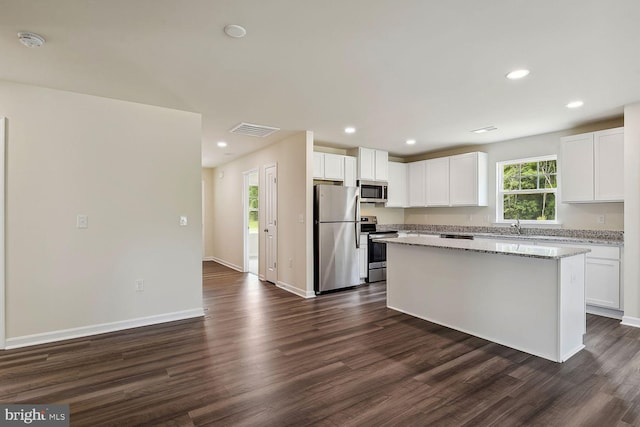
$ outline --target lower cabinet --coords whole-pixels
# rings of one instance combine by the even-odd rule
[[[620,262],[617,260],[599,259],[586,257],[586,300],[587,304],[595,305],[619,310],[621,308],[620,299]]]
[[[361,235],[361,241],[359,251],[359,267],[361,283],[364,283],[368,275],[368,241],[366,235]]]

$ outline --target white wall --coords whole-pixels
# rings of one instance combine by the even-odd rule
[[[404,212],[404,220],[405,224],[474,225],[487,226],[495,222],[496,208],[496,162],[531,157],[556,154],[561,162],[560,143],[560,138],[564,136],[623,126],[623,119],[614,119],[569,130],[533,136],[491,144],[473,146],[413,157],[407,160],[413,161],[450,155],[473,151],[480,151],[488,153],[489,165],[489,207],[424,208],[407,208]],[[575,204],[559,203],[558,208],[558,216],[563,228],[572,229],[591,229],[624,230],[624,208],[623,203],[605,203]],[[601,215],[605,215],[605,224],[599,224],[596,219]]]
[[[311,296],[313,288],[313,279],[312,170],[313,136],[312,132],[299,132],[279,142],[226,164],[215,168],[210,172],[212,179],[206,191],[212,199],[212,210],[207,216],[205,229],[210,230],[210,235],[206,236],[206,257],[220,261],[239,270],[243,270],[243,172],[255,169],[259,170],[259,195],[261,229],[263,225],[264,189],[264,165],[277,163],[278,171],[278,280],[279,284],[295,288],[294,292]],[[259,276],[264,279],[265,271],[264,257],[265,249],[264,237],[261,232],[259,250]],[[301,215],[303,222],[298,221]]]
[[[625,134],[624,139],[625,161],[625,201],[624,205],[625,215],[624,225],[625,235],[623,273],[624,291],[624,314],[623,323],[632,324],[640,327],[640,266],[637,261],[640,257],[640,242],[638,238],[640,234],[640,102],[625,107]]]
[[[7,116],[6,281],[6,328],[9,345],[12,338],[176,313],[202,311],[201,236],[201,118],[198,114],[0,81],[0,116]],[[75,228],[77,214],[88,215],[88,229]],[[134,292],[135,279],[145,279],[145,292]],[[183,228],[178,225],[180,214],[188,217],[189,225]]]

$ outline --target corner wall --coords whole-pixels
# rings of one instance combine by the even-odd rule
[[[6,187],[6,318],[7,346],[26,345],[202,314],[201,231],[201,118],[198,114],[86,95],[0,81],[0,116],[7,116]],[[77,214],[88,215],[88,229],[75,228]],[[144,292],[135,292],[136,279],[144,279]],[[181,215],[187,216],[189,223],[185,228],[178,225]]]
[[[625,106],[625,126],[624,145],[625,157],[624,172],[625,176],[624,181],[625,189],[624,224],[625,234],[623,272],[624,294],[624,315],[622,323],[634,326],[640,327],[640,266],[637,261],[640,257],[640,122],[640,103]]]
[[[312,185],[312,173],[313,133],[308,131],[297,133],[265,148],[213,169],[211,184],[206,190],[212,198],[211,211],[207,214],[205,228],[210,235],[206,236],[206,257],[223,263],[238,270],[243,271],[243,172],[258,168],[259,178],[260,229],[264,223],[264,166],[276,163],[278,172],[278,285],[301,296],[313,296],[312,270],[313,266]],[[265,240],[262,232],[259,239],[259,275],[262,280],[265,275]]]

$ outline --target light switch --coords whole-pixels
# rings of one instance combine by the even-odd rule
[[[187,226],[188,224],[187,216],[180,216],[180,218],[179,222],[180,226]]]
[[[304,216],[303,214],[299,214],[298,218],[298,222],[300,223],[304,223]]]
[[[84,229],[88,228],[88,216],[86,215],[79,215],[81,214],[77,215],[76,228],[80,229]]]

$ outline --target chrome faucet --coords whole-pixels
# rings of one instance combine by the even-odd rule
[[[517,234],[520,235],[522,234],[522,230],[521,225],[519,219],[520,218],[516,218],[516,223],[511,224],[511,228],[512,226],[516,231]]]

